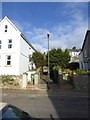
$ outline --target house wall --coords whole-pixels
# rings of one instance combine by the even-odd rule
[[[72,51],[70,53],[71,59],[70,57],[70,62],[78,62],[78,56],[80,52]]]
[[[83,68],[80,66],[80,68],[85,70],[90,70],[90,31],[87,31],[83,45],[81,53],[79,56],[79,62],[80,64],[83,63]],[[80,57],[82,54],[82,58]]]
[[[83,54],[82,51],[79,55],[79,68],[81,69],[85,69],[85,66],[83,58]]]
[[[88,70],[90,70],[90,31],[88,34]]]
[[[20,74],[25,72],[29,70],[29,55],[33,56],[32,55],[32,54],[34,51],[30,46],[25,40],[22,39],[24,38],[20,38],[20,56],[19,57],[20,61],[19,65],[20,67],[19,68],[19,72]]]
[[[19,34],[7,20],[5,20],[0,26],[0,39],[2,43],[1,42],[0,56],[1,58],[0,63],[1,61],[0,66],[0,75],[18,75],[19,73],[19,66],[18,68],[19,64],[19,55],[18,57],[20,46],[19,47],[20,40],[19,42],[20,37]],[[11,55],[11,65],[9,66],[6,65],[6,57],[7,55]],[[12,39],[12,48],[9,49],[8,46],[8,39]],[[5,25],[9,26],[8,27],[7,32],[5,32]]]
[[[32,51],[33,53],[34,51],[29,44],[29,42],[28,44],[22,36],[21,38],[21,33],[12,23],[6,16],[0,23],[0,39],[1,43],[0,44],[1,49],[0,50],[0,75],[19,75],[23,73],[28,71],[28,65],[30,64],[29,61],[29,55],[33,56],[32,55]],[[7,63],[7,55],[10,55],[11,57],[11,64],[9,65],[5,64]],[[12,48],[8,48],[8,39],[12,39]],[[6,28],[5,29],[5,25],[7,25],[7,32],[5,32]]]

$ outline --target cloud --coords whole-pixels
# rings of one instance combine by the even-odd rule
[[[67,21],[68,20],[63,20],[61,24],[60,22],[56,27],[56,25],[51,27],[53,28],[49,28],[39,27],[41,28],[34,27],[29,23],[28,22],[23,24],[23,25],[20,24],[16,21],[14,21],[16,25],[16,27],[17,25],[19,29],[20,27],[20,30],[24,33],[26,37],[31,43],[38,51],[43,52],[47,51],[48,45],[47,34],[49,31],[50,35],[50,49],[55,48],[59,48],[63,49],[68,48],[72,48],[74,46],[78,47],[76,48],[81,48],[82,44],[84,40],[85,34],[88,28],[88,14],[85,10],[85,13],[83,10],[85,6],[83,5],[85,4],[81,4],[81,6],[78,2],[78,4],[70,3],[69,4],[65,3],[64,8],[62,12],[62,17],[68,16],[69,20]]]
[[[83,42],[86,31],[88,29],[88,25],[86,20],[85,22],[80,20],[79,22],[79,19],[77,24],[73,21],[72,21],[71,25],[67,24],[61,25],[60,26],[56,26],[53,28],[52,29],[50,32],[50,49],[55,48],[63,48],[61,49],[69,48],[73,48],[71,47],[75,46],[79,48],[81,48],[82,42]],[[47,39],[47,34],[49,30],[47,30],[43,28],[36,28],[32,30],[34,31],[33,32],[29,31],[31,32],[26,33],[30,39],[30,42],[34,43],[34,46],[37,50],[45,52],[43,51],[45,50],[46,52],[48,44]]]
[[[33,45],[36,49],[37,50],[43,53],[47,51],[48,49],[43,47],[41,44],[35,43],[37,44],[33,44]]]

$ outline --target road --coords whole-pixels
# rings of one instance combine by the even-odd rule
[[[72,96],[67,94],[67,95],[62,92],[62,94],[60,93],[59,92],[56,96],[52,94],[54,93],[53,91],[49,92],[49,96],[47,92],[47,96],[45,93],[43,94],[40,93],[40,94],[35,93],[33,94],[27,92],[23,94],[23,92],[21,93],[16,92],[14,91],[15,92],[10,92],[4,91],[2,95],[2,101],[15,105],[19,107],[30,114],[31,115],[38,118],[50,118],[50,116],[53,116],[53,118],[87,118],[88,116],[88,97],[83,95],[79,96],[78,94],[76,95],[73,94]]]

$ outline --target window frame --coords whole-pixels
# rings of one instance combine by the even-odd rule
[[[5,29],[9,28],[7,27],[9,26],[5,25]]]
[[[8,39],[8,49],[11,49],[12,47],[12,39]],[[11,42],[10,43],[10,41],[11,41]]]
[[[11,59],[11,55],[6,55],[6,66],[11,66]],[[10,62],[10,64],[7,63]],[[9,56],[10,58],[8,58]]]
[[[5,25],[5,32],[7,32],[8,27],[9,26]]]

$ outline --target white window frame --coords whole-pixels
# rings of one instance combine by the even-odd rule
[[[5,32],[7,32],[8,27],[9,26],[5,25]]]
[[[11,55],[6,55],[6,66],[11,66],[11,59]],[[10,62],[10,64],[7,63]],[[10,58],[8,58],[9,56]]]
[[[11,49],[12,47],[12,39],[8,39],[8,49]],[[11,41],[11,42],[10,43],[10,41]]]

